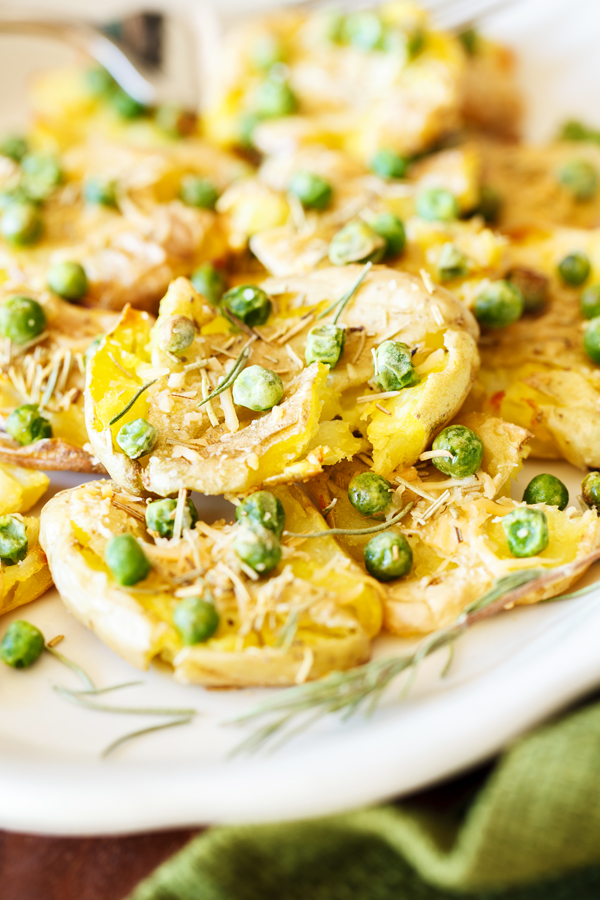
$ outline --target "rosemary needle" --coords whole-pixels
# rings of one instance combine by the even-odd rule
[[[72,702],[85,708],[105,712],[136,715],[148,715],[189,717],[197,715],[197,710],[188,708],[178,709],[143,707],[129,707],[111,706],[102,704],[98,704],[85,698],[78,693],[54,684],[53,688],[59,695]]]
[[[154,379],[151,381],[146,383],[135,393],[133,397],[125,407],[109,421],[109,427],[117,423],[133,406],[142,394],[159,379]]]
[[[359,529],[351,529],[333,528],[324,530],[319,532],[303,533],[284,531],[282,537],[301,538],[316,538],[334,535],[365,535],[377,533],[391,527],[403,518],[410,510],[414,504],[412,501],[387,521],[375,526]]]
[[[96,690],[94,684],[91,679],[87,674],[80,666],[69,659],[53,648],[46,644],[45,646],[45,650],[66,666],[76,673],[81,679],[86,686],[86,689],[91,692]]]
[[[317,316],[317,320],[323,318],[339,306],[339,308],[333,321],[333,324],[336,324],[343,310],[353,295],[361,285],[372,266],[372,262],[368,262],[363,268],[359,277],[349,290],[340,298],[333,303]]]
[[[100,688],[77,690],[70,691],[73,695],[82,696],[95,695],[99,695],[135,686],[139,686],[145,683],[142,681],[132,681]]]
[[[222,393],[231,385],[237,376],[245,366],[251,352],[250,344],[257,338],[252,337],[242,350],[237,358],[233,367],[222,382],[206,397],[198,404],[199,408]]]
[[[158,731],[182,725],[188,724],[192,721],[192,717],[179,718],[173,721],[148,727],[128,733],[115,740],[104,749],[101,754],[101,758],[105,758],[121,746],[131,740],[144,735]]]

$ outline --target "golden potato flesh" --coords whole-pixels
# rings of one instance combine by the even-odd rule
[[[0,414],[5,420],[15,408],[27,404],[43,405],[42,413],[52,426],[53,437],[21,447],[5,434],[0,440],[0,461],[30,467],[50,470],[61,469],[89,472],[103,472],[103,468],[91,453],[84,419],[83,396],[85,381],[85,352],[96,339],[113,326],[116,320],[115,314],[86,308],[66,302],[44,290],[32,290],[28,285],[7,280],[0,288],[0,305],[11,297],[21,295],[33,298],[42,305],[46,318],[46,330],[30,343],[20,346],[0,338],[2,352],[0,374]]]
[[[281,563],[268,575],[259,577],[240,562],[232,545],[238,525],[196,523],[194,530],[185,530],[181,539],[152,538],[144,526],[145,504],[106,481],[90,483],[55,496],[42,512],[41,534],[56,584],[68,609],[103,641],[133,665],[145,669],[155,657],[170,664],[178,681],[218,686],[282,685],[315,678],[365,662],[370,653],[370,641],[381,628],[381,589],[328,537],[313,540],[311,545],[296,549],[294,540],[284,545]],[[109,536],[126,532],[134,534],[152,564],[152,572],[133,588],[119,586],[104,563],[104,552]],[[207,589],[212,594],[221,623],[213,637],[203,643],[185,646],[173,623],[173,612],[182,598],[201,595]],[[287,529],[304,531],[327,531],[322,518],[298,486],[275,491],[285,508]]]
[[[248,340],[202,300],[184,278],[173,283],[161,305],[161,314],[155,327],[147,314],[128,310],[89,363],[86,393],[86,418],[92,450],[118,483],[135,493],[173,494],[183,487],[207,493],[243,492],[262,485],[304,480],[327,466],[373,446],[375,468],[384,472],[413,463],[434,432],[456,413],[470,388],[478,365],[475,322],[464,306],[443,290],[431,288],[430,294],[419,279],[383,268],[372,269],[346,308],[343,319],[347,335],[343,357],[333,370],[320,362],[304,365],[306,334],[323,311],[357,282],[362,266],[321,270],[305,278],[265,281],[264,288],[276,301],[278,313],[256,331],[249,361],[280,374],[285,390],[283,401],[267,413],[257,414],[233,404],[230,388],[208,404],[198,405],[227,373]],[[383,340],[398,337],[415,349],[414,361],[419,383],[383,399],[368,384],[373,374],[372,350]],[[199,333],[183,359],[164,353],[155,341],[164,317],[184,313],[193,318]],[[133,461],[122,452],[115,439],[123,424],[144,417],[158,430],[158,440],[150,455]],[[112,426],[108,424],[133,400],[143,383],[154,382]]]

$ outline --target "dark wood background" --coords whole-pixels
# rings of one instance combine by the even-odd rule
[[[120,837],[92,838],[58,838],[16,834],[0,831],[0,895],[3,900],[122,900],[140,880],[179,849],[199,831],[178,830]]]

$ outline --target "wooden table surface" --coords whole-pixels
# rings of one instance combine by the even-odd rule
[[[122,900],[140,880],[179,849],[199,831],[178,830],[120,837],[80,838],[61,838],[24,835],[0,831],[0,895],[3,900]]]

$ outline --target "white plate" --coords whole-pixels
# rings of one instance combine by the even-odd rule
[[[52,692],[53,683],[76,687],[76,677],[46,654],[31,670],[18,672],[2,667],[0,686],[0,828],[61,834],[100,834],[216,822],[259,821],[326,814],[399,795],[456,772],[495,753],[511,739],[600,682],[600,659],[597,636],[600,631],[600,590],[581,599],[516,610],[479,625],[459,641],[449,677],[439,679],[446,658],[443,652],[425,662],[407,701],[398,699],[400,684],[370,721],[357,717],[344,725],[332,717],[270,756],[228,760],[227,754],[248,731],[221,724],[268,694],[263,690],[220,692],[177,686],[166,671],[156,668],[141,676],[144,685],[105,698],[107,703],[194,707],[201,713],[191,725],[141,738],[101,762],[100,750],[123,733],[155,723],[157,719],[93,712],[72,706]],[[576,0],[568,4],[534,0],[496,21],[496,30],[525,56],[524,83],[529,99],[536,101],[531,115],[531,134],[542,137],[567,114],[597,114],[593,87],[599,83],[600,58],[596,52],[600,12],[594,1]],[[27,617],[49,637],[59,633],[67,635],[60,649],[85,667],[99,686],[129,680],[137,674],[67,614],[54,591],[39,601],[2,619],[2,631],[10,619]],[[513,495],[520,497],[525,483],[539,470],[553,471],[567,483],[574,499],[582,475],[564,464],[542,466],[531,463],[526,466]],[[10,84],[34,50],[0,54],[0,84]],[[408,642],[385,637],[376,642],[376,656],[400,651]],[[55,490],[78,483],[77,476],[58,475],[53,478]],[[35,44],[36,66],[50,58]],[[560,85],[571,85],[572,100]]]

